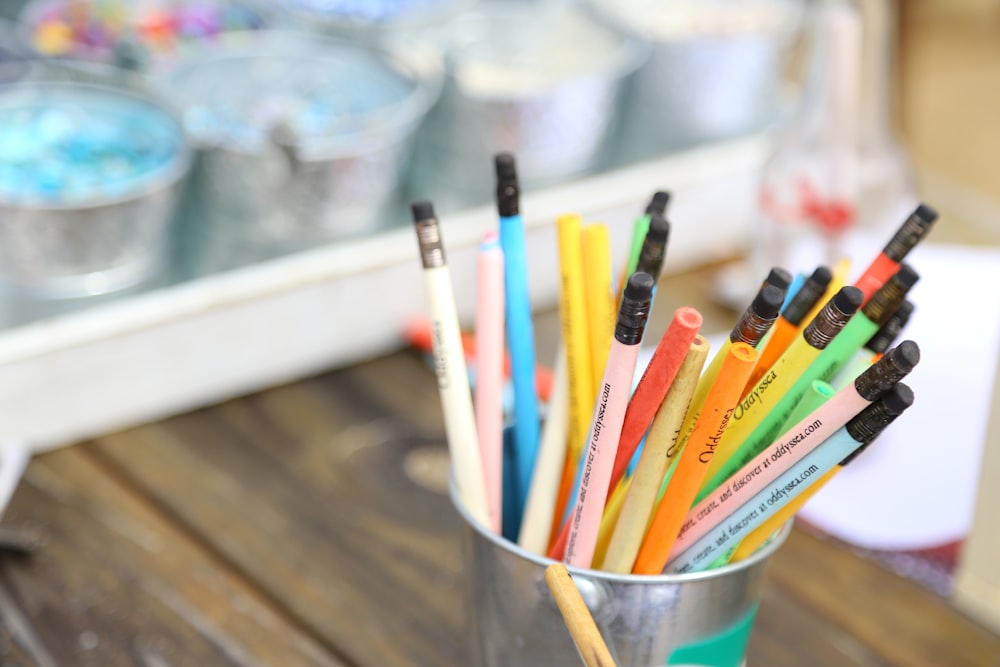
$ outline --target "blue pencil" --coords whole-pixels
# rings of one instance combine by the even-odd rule
[[[535,359],[534,338],[525,247],[524,224],[519,211],[519,192],[514,157],[504,152],[495,157],[497,184],[497,204],[499,216],[499,236],[505,259],[506,332],[511,361],[511,376],[514,389],[514,404],[515,488],[517,494],[514,503],[518,525],[522,514],[537,454],[540,431],[540,416],[537,391],[535,384]]]

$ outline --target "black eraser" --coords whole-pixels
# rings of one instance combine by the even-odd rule
[[[636,272],[630,276],[623,293],[624,298],[637,301],[647,300],[651,297],[655,282],[652,276],[644,272]]]
[[[911,388],[903,382],[897,382],[880,399],[885,406],[886,412],[890,415],[899,415],[913,404],[914,398],[914,394]]]
[[[894,276],[895,280],[906,288],[912,287],[919,279],[919,274],[908,264],[905,263],[900,265],[900,267]]]
[[[832,279],[832,271],[826,266],[819,266],[814,270],[809,279],[809,280],[815,284],[827,287]]]
[[[851,313],[856,312],[863,302],[864,296],[863,292],[859,288],[852,286],[843,286],[833,298],[833,302],[836,308],[843,313]]]
[[[670,193],[666,191],[656,191],[647,207],[646,212],[650,214],[655,213],[664,214],[670,199]]]
[[[664,217],[662,213],[656,212],[650,213],[650,223],[647,235],[653,239],[663,241],[668,237],[670,229],[670,222]]]
[[[414,222],[420,222],[426,220],[435,219],[435,214],[433,204],[427,199],[411,203],[411,210]]]
[[[778,287],[781,291],[786,291],[792,280],[791,274],[783,268],[779,267],[773,267],[770,271],[764,283]]]
[[[771,319],[777,317],[781,306],[784,300],[784,291],[773,285],[767,284],[759,292],[752,305],[754,312],[759,316],[765,319]]]
[[[914,212],[913,215],[922,221],[927,224],[931,224],[937,219],[938,215],[937,211],[928,205],[921,203]]]
[[[901,370],[908,373],[919,363],[920,357],[920,352],[919,347],[913,340],[905,340],[887,353],[894,365]]]
[[[496,174],[498,178],[516,178],[516,167],[514,155],[508,152],[504,152],[495,155],[494,161]]]

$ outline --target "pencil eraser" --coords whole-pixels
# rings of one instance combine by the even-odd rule
[[[884,405],[888,415],[899,415],[913,404],[914,398],[914,394],[911,388],[903,382],[898,382],[892,387],[880,398]]]
[[[642,272],[636,272],[631,275],[624,290],[623,297],[635,301],[640,301],[647,300],[651,297],[654,285],[654,279],[649,274]]]
[[[496,174],[498,178],[503,179],[507,178],[512,179],[516,178],[516,165],[514,155],[508,152],[497,153],[494,158]]]
[[[863,302],[864,296],[863,292],[859,288],[852,286],[843,286],[832,299],[835,307],[842,313],[852,313],[856,312]]]
[[[662,214],[658,212],[654,212],[650,214],[650,223],[647,235],[651,239],[659,241],[665,241],[669,234],[670,228],[670,224]]]
[[[781,306],[784,300],[784,290],[778,288],[773,285],[769,284],[763,287],[759,292],[752,305],[752,308],[756,315],[764,319],[772,319],[777,317]]]
[[[915,308],[914,303],[908,299],[904,299],[900,305],[890,318],[890,320],[895,321],[897,326],[901,329],[903,327],[907,324]]]
[[[931,224],[937,219],[938,215],[937,211],[928,205],[921,203],[912,214],[926,224]]]
[[[885,356],[889,357],[892,364],[899,369],[907,373],[911,371],[919,362],[920,358],[919,346],[913,340],[905,340],[896,347],[890,350]]]
[[[919,279],[919,274],[908,264],[905,263],[900,265],[900,267],[893,278],[895,280],[907,289],[913,286]]]
[[[411,211],[414,222],[420,222],[426,220],[435,219],[435,214],[433,204],[427,200],[423,200],[421,201],[413,202],[411,205]]]
[[[765,280],[765,283],[776,287],[783,291],[787,289],[791,282],[792,278],[791,274],[783,268],[779,267],[773,267]]]
[[[666,191],[656,191],[646,209],[646,213],[650,214],[655,213],[664,214],[670,199],[670,193]]]
[[[823,288],[827,287],[832,279],[832,272],[829,267],[823,266],[818,266],[813,272],[808,280],[813,283],[822,286]]]

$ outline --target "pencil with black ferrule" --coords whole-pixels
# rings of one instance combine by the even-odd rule
[[[458,496],[471,516],[485,527],[491,526],[484,480],[484,476],[474,413],[450,272],[446,260],[439,224],[430,201],[412,203],[412,214],[420,251],[432,325],[435,368],[444,417],[446,436],[452,467],[452,479]]]

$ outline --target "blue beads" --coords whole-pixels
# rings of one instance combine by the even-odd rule
[[[183,140],[179,128],[170,117],[155,108],[132,99],[92,96],[77,99],[69,95],[49,95],[0,106],[0,197],[10,203],[52,205],[92,203],[126,195],[152,180],[178,159]]]

